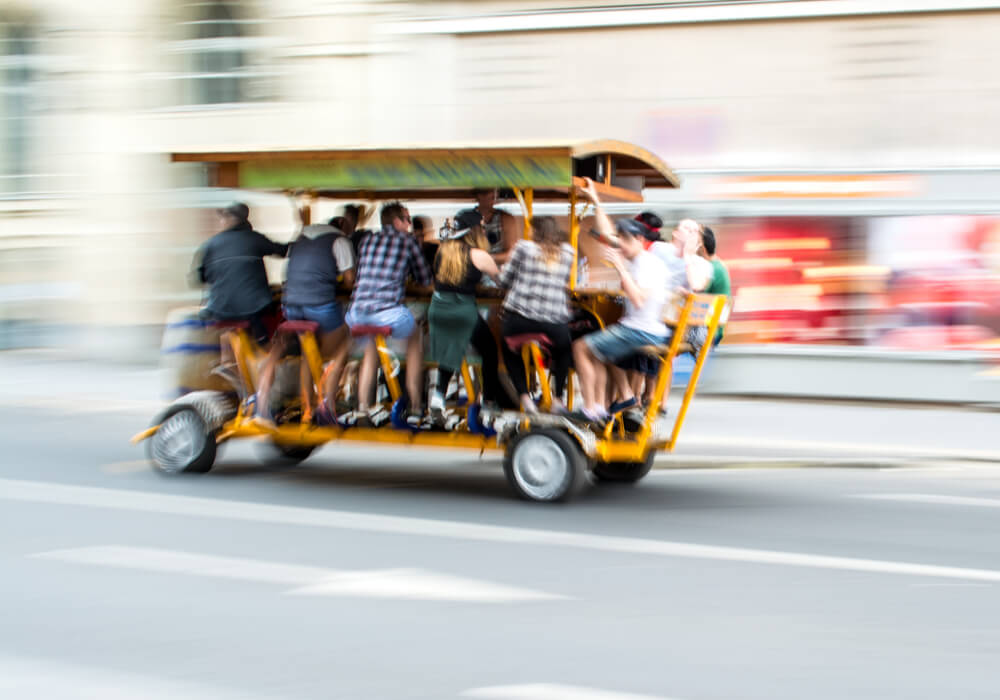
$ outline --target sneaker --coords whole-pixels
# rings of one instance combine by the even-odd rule
[[[578,411],[575,411],[569,416],[575,420],[598,427],[604,427],[607,423],[610,417],[607,413],[600,414],[591,412],[584,408]]]
[[[482,425],[486,427],[491,427],[499,413],[499,412],[495,404],[491,402],[484,402],[481,406],[479,416],[479,420]]]
[[[429,401],[429,410],[431,415],[439,416],[444,413],[445,405],[445,400],[443,394],[439,391],[435,389],[430,392]]]
[[[642,407],[638,405],[628,409],[623,412],[623,419],[626,430],[633,431],[637,431],[644,425],[646,417],[646,411]]]
[[[418,430],[425,427],[425,422],[423,412],[422,410],[411,410],[407,410],[407,414],[405,420],[406,424],[412,429]]]
[[[374,409],[370,409],[367,414],[367,418],[372,428],[373,427],[380,427],[388,423],[391,419],[390,411],[383,406],[380,406]]]
[[[553,398],[551,404],[550,413],[557,416],[566,417],[570,415],[569,411],[563,403],[558,399]]]
[[[521,412],[529,416],[538,415],[539,411],[534,401],[530,399],[522,399],[520,405]]]
[[[258,401],[256,394],[248,398],[245,404],[247,415],[251,416],[253,421],[268,427],[276,427],[277,423],[269,408],[265,402]]]
[[[617,401],[611,404],[609,408],[609,413],[613,415],[615,414],[634,407],[638,405],[638,400],[634,397],[632,397],[624,401]]]

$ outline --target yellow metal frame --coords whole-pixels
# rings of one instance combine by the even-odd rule
[[[662,363],[651,403],[640,431],[627,436],[621,416],[608,424],[602,434],[597,435],[590,456],[598,462],[643,462],[652,449],[673,450],[727,305],[726,296],[688,294],[684,297],[677,320],[666,320],[673,329],[672,340],[659,354]],[[217,436],[218,442],[241,437],[267,438],[284,445],[319,445],[333,440],[436,447],[449,447],[485,450],[501,450],[506,448],[498,439],[475,434],[459,429],[444,433],[425,431],[414,432],[387,426],[376,428],[360,428],[320,427],[309,424],[305,417],[310,402],[305,398],[302,423],[276,426],[262,424],[239,413],[220,430]],[[659,442],[653,442],[653,430],[659,407],[670,386],[673,370],[673,362],[684,346],[684,337],[690,326],[707,326],[707,337],[698,354],[669,437]],[[317,396],[322,397],[322,362],[314,334],[302,331],[299,336],[303,354],[303,366],[308,369]],[[383,336],[374,336],[374,341],[393,401],[398,398],[399,385],[392,373],[390,352]],[[548,377],[541,364],[541,351],[537,344],[525,345],[530,361],[525,364],[536,368],[543,391],[543,403],[551,401]],[[233,348],[243,350],[237,357],[241,368],[246,366],[251,347],[248,336],[243,332],[243,343],[236,342]],[[463,361],[461,374],[471,401],[475,392],[470,366]],[[133,443],[153,436],[159,426],[154,426],[134,436]],[[522,429],[530,428],[531,422],[525,418],[520,424]],[[569,402],[573,401],[570,377]]]
[[[623,439],[624,426],[619,426],[618,438],[612,435],[612,429],[619,423],[611,422],[595,446],[597,461],[608,462],[641,462],[645,460],[650,449],[663,449],[673,451],[703,368],[717,332],[727,301],[725,296],[687,294],[677,322],[670,321],[674,334],[665,351],[660,355],[662,362],[655,389],[642,426],[632,439]],[[665,441],[658,443],[652,442],[652,434],[658,412],[664,395],[668,392],[673,372],[673,362],[683,345],[686,332],[691,325],[689,321],[694,313],[696,305],[707,305],[708,309],[704,322],[695,325],[707,325],[707,337],[699,351],[670,435]]]

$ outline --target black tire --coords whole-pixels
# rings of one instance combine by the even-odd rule
[[[167,409],[158,421],[160,428],[147,440],[147,455],[156,470],[161,474],[172,475],[183,473],[205,473],[211,470],[216,457],[217,447],[214,431],[210,429],[201,414],[191,405],[175,405]]]
[[[656,450],[651,448],[644,462],[599,462],[594,465],[593,472],[597,481],[609,483],[636,483],[646,476],[652,468]]]
[[[316,449],[316,445],[285,445],[278,443],[270,442],[267,459],[275,459],[281,463],[288,466],[292,466],[300,463],[309,457]]]
[[[504,473],[513,490],[523,499],[540,502],[553,502],[566,501],[577,495],[589,482],[587,471],[587,461],[577,440],[561,430],[548,428],[528,431],[518,434],[508,445],[504,461]],[[541,460],[540,469],[532,470],[531,465],[538,465]]]

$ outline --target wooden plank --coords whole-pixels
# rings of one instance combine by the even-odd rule
[[[611,185],[599,182],[595,182],[595,188],[603,202],[642,202],[643,198],[642,193]],[[580,177],[573,177],[574,186],[582,193],[586,187],[585,179]]]

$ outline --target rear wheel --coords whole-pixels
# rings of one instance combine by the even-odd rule
[[[179,405],[169,408],[160,420],[160,426],[147,442],[147,454],[157,471],[164,474],[195,473],[205,473],[211,469],[215,461],[217,445],[214,431],[210,430],[199,412],[189,405]]]
[[[316,445],[304,445],[282,444],[274,442],[270,443],[267,458],[275,458],[280,462],[286,465],[291,466],[300,463],[309,457],[316,449]]]
[[[553,429],[542,429],[519,434],[510,442],[504,462],[505,476],[516,493],[522,498],[542,502],[565,501],[576,495],[587,483],[587,462],[577,441],[564,432]]]
[[[595,463],[593,472],[598,481],[616,483],[636,483],[646,476],[652,467],[655,456],[655,450],[651,448],[644,462],[613,462]]]

